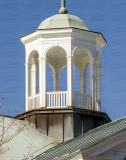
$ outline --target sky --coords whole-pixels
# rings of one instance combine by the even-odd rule
[[[66,7],[69,13],[69,14],[78,16],[83,20],[89,30],[102,33],[107,42],[106,47],[102,49],[101,60],[102,71],[101,74],[101,111],[107,113],[109,117],[113,120],[126,116],[126,0],[119,0],[92,0],[88,1],[84,0],[66,0]],[[9,114],[14,115],[20,103],[21,103],[19,111],[20,113],[25,111],[25,50],[24,46],[21,42],[20,37],[25,35],[36,30],[41,22],[45,19],[58,13],[61,5],[61,0],[19,0],[1,0],[0,3],[0,64],[0,92],[2,92],[1,97],[5,97],[6,101],[4,105],[5,108],[3,112],[5,113],[10,108]],[[61,74],[61,89],[64,90],[66,89],[66,76],[64,79],[63,76],[66,72],[66,69],[64,69]],[[47,84],[52,84],[52,73],[51,69],[47,66]],[[75,77],[75,89],[79,88],[79,77]],[[52,89],[52,85],[48,85],[47,90],[48,91]],[[76,74],[79,71],[75,70]]]

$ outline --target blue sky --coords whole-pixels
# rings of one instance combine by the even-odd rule
[[[102,49],[101,62],[102,67],[101,86],[101,97],[102,95],[101,103],[102,111],[107,113],[112,120],[114,120],[126,116],[126,46],[126,0],[110,0],[92,0],[88,1],[84,0],[66,0],[66,7],[68,10],[69,14],[78,16],[84,21],[89,30],[99,32],[101,32],[105,38],[107,42],[106,47]],[[0,30],[0,90],[3,94],[2,95],[6,100],[5,106],[7,111],[11,106],[10,115],[14,115],[15,111],[14,110],[18,108],[19,103],[21,102],[20,113],[25,111],[25,53],[24,45],[20,42],[20,37],[33,31],[36,30],[40,23],[45,19],[53,15],[57,14],[60,8],[61,0],[55,0],[52,1],[48,0],[23,0],[19,1],[15,0],[2,0],[0,3],[0,22],[1,20]],[[48,69],[47,81],[50,82],[52,77],[50,69]],[[65,88],[66,84],[61,86]],[[61,81],[63,84],[63,77]],[[47,89],[50,90],[51,86]],[[76,84],[76,88],[78,87]]]

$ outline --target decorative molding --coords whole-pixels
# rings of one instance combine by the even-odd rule
[[[48,59],[45,57],[41,57],[37,59],[40,61],[38,62],[46,61]]]
[[[31,67],[32,64],[30,63],[25,63],[25,67],[28,68],[26,67]]]
[[[97,61],[93,59],[89,61],[90,64],[95,65],[97,64]]]

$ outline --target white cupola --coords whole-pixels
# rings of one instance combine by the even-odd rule
[[[50,108],[73,107],[97,111],[101,111],[101,57],[101,48],[105,47],[106,43],[104,38],[101,33],[89,31],[83,21],[79,18],[75,16],[67,14],[67,10],[65,7],[65,0],[62,0],[62,5],[59,14],[53,16],[43,21],[39,26],[37,30],[29,34],[22,37],[21,38],[22,43],[25,45],[26,57],[26,111],[37,108]],[[46,92],[46,63],[50,66],[53,72],[53,92]],[[61,70],[67,65],[67,91],[60,91],[60,76]],[[74,92],[74,66],[78,67],[80,74],[80,92]],[[86,84],[87,68],[90,64],[90,94],[86,94]]]

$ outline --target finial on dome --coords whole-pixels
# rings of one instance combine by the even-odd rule
[[[65,7],[65,0],[61,0],[61,7],[59,11],[59,14],[67,14],[68,12],[66,8]]]

